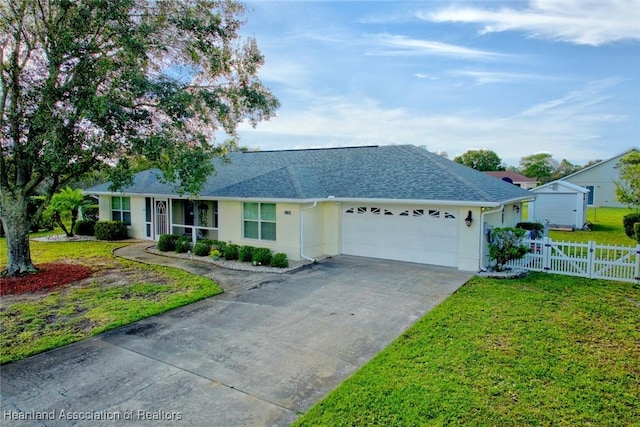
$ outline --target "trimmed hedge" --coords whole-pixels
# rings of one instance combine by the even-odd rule
[[[255,248],[252,246],[246,245],[239,247],[239,255],[238,259],[242,262],[252,262],[253,258],[253,252]]]
[[[283,268],[288,268],[289,264],[287,256],[285,253],[277,253],[272,256],[270,264],[272,267]]]
[[[174,234],[162,234],[159,238],[156,248],[160,251],[165,252],[171,251],[175,251],[176,245],[177,239],[178,241],[179,236]]]
[[[267,248],[254,248],[252,256],[252,262],[256,265],[261,265],[266,266],[270,265],[272,259],[273,253],[271,249]]]
[[[203,241],[196,243],[196,244],[193,251],[195,256],[209,256],[211,252],[211,243],[207,241]]]
[[[78,235],[91,236],[95,235],[95,226],[96,222],[92,220],[86,219],[77,221],[74,229],[74,233]]]
[[[229,244],[225,246],[224,257],[227,260],[237,260],[239,256],[239,246],[236,244]]]
[[[212,243],[212,244],[221,254],[223,257],[227,246],[226,242],[217,240],[213,240]]]
[[[524,229],[532,232],[530,238],[535,239],[542,237],[544,232],[544,225],[540,223],[534,222],[521,222],[516,224],[516,228]]]
[[[121,221],[98,221],[95,225],[94,229],[95,233],[96,240],[123,240],[128,238],[128,233],[127,228],[125,223]]]
[[[636,222],[633,226],[634,228],[635,238],[637,243],[640,243],[640,222]]]
[[[631,213],[623,216],[623,224],[626,235],[630,238],[635,240],[634,224],[640,221],[640,213]]]
[[[192,247],[191,238],[189,237],[179,237],[176,242],[175,249],[176,253],[187,253]]]

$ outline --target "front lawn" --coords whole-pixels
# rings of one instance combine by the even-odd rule
[[[401,426],[424,425],[477,425],[500,426],[541,425],[640,425],[640,289],[633,284],[533,273],[526,278],[513,281],[475,278],[418,322],[299,420],[298,426],[324,425],[339,426],[385,425]]]
[[[0,363],[12,362],[34,354],[75,342],[111,329],[191,303],[223,292],[212,280],[176,269],[158,266],[150,266],[118,258],[112,255],[111,250],[124,245],[121,243],[95,242],[64,242],[54,243],[31,241],[32,257],[36,265],[55,262],[75,263],[91,267],[95,271],[90,277],[53,290],[20,295],[3,295],[0,310]],[[0,239],[0,264],[6,265],[6,248],[4,239]]]

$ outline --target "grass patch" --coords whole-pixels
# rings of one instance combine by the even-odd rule
[[[550,230],[549,235],[553,240],[576,242],[583,242],[594,241],[601,244],[605,244],[627,246],[635,246],[636,242],[628,237],[625,233],[622,220],[625,215],[635,211],[631,209],[621,208],[610,208],[601,207],[597,208],[588,208],[587,218],[593,225],[591,231],[575,231],[571,232]]]
[[[212,280],[177,269],[160,266],[150,266],[118,258],[111,254],[112,250],[124,243],[93,242],[64,242],[54,243],[31,241],[31,250],[34,261],[38,263],[61,261],[78,263],[89,266],[98,271],[91,277],[55,291],[16,296],[3,296],[0,311],[0,363],[6,363],[74,342],[217,294],[223,292]],[[6,261],[6,250],[0,250],[0,262],[4,265]],[[4,238],[0,244],[5,245]]]
[[[640,299],[638,288],[631,284],[532,273],[526,278],[514,281],[475,278],[418,322],[299,420],[297,426],[320,425],[344,426],[365,425],[639,425],[640,415],[637,404],[640,397]]]

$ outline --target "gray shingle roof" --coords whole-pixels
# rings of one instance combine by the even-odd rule
[[[305,200],[331,197],[351,199],[375,199],[486,202],[496,203],[533,196],[527,191],[412,145],[385,146],[251,152],[230,154],[228,163],[215,158],[216,173],[209,178],[200,196],[205,197],[291,199]],[[135,175],[133,185],[121,191],[128,194],[176,195],[171,185],[158,182],[158,170],[148,170]],[[86,190],[90,193],[108,193],[109,182]]]

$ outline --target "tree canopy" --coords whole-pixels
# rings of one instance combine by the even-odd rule
[[[224,131],[235,142],[237,124],[245,120],[254,125],[273,116],[279,102],[256,76],[264,60],[254,40],[239,37],[245,11],[243,5],[234,1],[187,0],[173,1],[119,0],[0,0],[0,132],[2,148],[0,159],[0,216],[7,232],[9,264],[5,274],[20,274],[35,271],[29,254],[26,208],[28,198],[41,188],[50,196],[61,186],[104,164],[108,164],[114,188],[130,182],[132,171],[129,159],[141,156],[163,171],[166,178],[182,192],[197,194],[212,169],[210,157],[225,153],[226,144],[215,140],[216,131]]]
[[[501,158],[493,151],[486,149],[481,149],[477,150],[469,150],[459,156],[454,157],[453,161],[467,166],[480,171],[497,171],[504,170]]]
[[[550,153],[538,153],[523,157],[522,156],[520,163],[520,169],[522,174],[528,177],[533,178],[542,183],[548,182],[550,180],[552,172],[556,169],[557,163]]]
[[[640,152],[634,150],[628,153],[620,159],[617,166],[619,178],[615,183],[616,189],[616,196],[619,201],[630,207],[636,208],[640,208]]]

